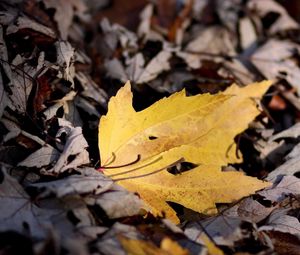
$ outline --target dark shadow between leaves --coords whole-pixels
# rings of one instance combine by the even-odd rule
[[[175,165],[172,166],[168,168],[167,169],[168,172],[174,175],[180,174],[184,172],[189,171],[195,168],[200,165],[198,165],[190,162],[183,161],[185,162],[180,162]]]

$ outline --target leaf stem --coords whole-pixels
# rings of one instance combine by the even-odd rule
[[[130,179],[134,179],[146,177],[150,175],[152,175],[162,171],[169,167],[175,166],[177,164],[184,161],[184,158],[180,158],[180,159],[169,165],[154,171],[150,173],[134,176],[121,178],[117,179],[113,179],[113,181],[118,182],[116,181],[121,181]],[[132,170],[136,170],[138,169],[134,169]],[[131,169],[130,171],[132,171]],[[122,174],[124,174],[123,172]]]

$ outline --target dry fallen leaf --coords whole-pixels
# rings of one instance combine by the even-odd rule
[[[269,173],[266,179],[271,182],[275,182],[279,180],[280,180],[281,177],[286,176],[292,176],[299,172],[299,165],[300,159],[299,154],[297,155],[290,155],[293,157],[288,157],[286,161],[280,165],[275,169],[271,172]],[[299,148],[299,144],[291,151],[294,152],[298,152]],[[290,154],[286,155],[289,156]]]
[[[275,184],[274,184],[272,188],[271,187],[260,192],[259,191],[259,195],[263,196],[264,198],[273,202],[279,202],[283,200],[286,197],[291,194],[294,195],[299,195],[300,193],[300,181],[298,177],[288,175],[286,176],[282,176],[279,171],[278,176],[282,178],[279,183]]]
[[[269,230],[283,232],[292,234],[299,238],[300,236],[300,223],[297,217],[291,216],[287,213],[291,210],[289,209],[280,209],[273,212],[272,213],[267,220],[265,224],[258,229],[260,231],[271,231]]]
[[[77,0],[68,0],[63,2],[59,2],[51,0],[43,0],[43,2],[46,8],[50,9],[54,9],[55,13],[54,15],[54,19],[56,23],[62,39],[65,40],[67,39],[74,16],[77,16],[85,20],[89,18],[85,14],[87,8],[84,2],[85,1]]]
[[[139,214],[141,210],[143,202],[138,196],[113,183],[111,179],[96,171],[92,168],[87,167],[74,169],[81,174],[79,174],[66,177],[65,178],[49,182],[42,182],[31,184],[30,187],[35,188],[41,191],[39,197],[46,197],[52,194],[59,199],[68,198],[75,196],[85,196],[82,200],[89,207],[98,206],[102,208],[108,218],[112,219],[117,218],[130,216]],[[127,207],[129,203],[131,207]]]
[[[299,27],[298,23],[290,17],[286,9],[276,1],[272,0],[266,0],[262,1],[258,0],[252,0],[247,3],[247,5],[249,9],[248,11],[252,13],[256,13],[262,18],[266,17],[269,14],[278,15],[276,19],[275,18],[271,25],[268,29],[269,33],[273,34],[287,30],[298,29]]]
[[[201,238],[204,230],[214,241],[218,245],[229,246],[233,246],[236,241],[242,239],[241,229],[240,227],[242,223],[242,218],[234,216],[221,214],[216,216],[210,217],[206,219],[199,222],[197,221],[187,223],[185,227],[184,232],[187,237],[195,242],[203,244],[203,240]]]
[[[0,231],[2,232],[10,230],[11,231],[15,231],[21,233],[26,233],[26,231],[30,232],[34,237],[45,237],[46,233],[46,227],[53,226],[53,222],[58,219],[57,215],[63,215],[63,211],[58,207],[54,209],[49,209],[38,206],[31,199],[17,180],[6,173],[7,170],[1,164],[0,174],[1,178],[0,185],[0,200],[1,206],[0,227]]]
[[[35,31],[43,34],[47,36],[52,38],[56,38],[56,34],[55,33],[52,29],[25,16],[19,16],[16,21],[17,22],[11,22],[7,28],[6,30],[6,34],[13,34],[21,30],[26,29],[31,29]]]
[[[279,79],[284,79],[292,86],[297,89],[298,95],[300,92],[300,88],[299,84],[300,72],[299,67],[293,58],[296,52],[299,52],[300,48],[299,45],[286,40],[282,40],[270,39],[264,45],[257,49],[251,57],[251,61],[257,68],[267,79],[271,79],[275,81]]]
[[[119,60],[115,58],[111,60],[106,60],[105,65],[107,72],[110,77],[118,79],[124,82],[129,79],[133,81],[137,84],[146,83],[154,79],[162,72],[170,69],[169,61],[172,55],[172,48],[164,47],[166,48],[161,51],[154,57],[153,57],[149,63],[145,65],[145,59],[141,53],[137,53],[133,58],[127,59],[126,68],[124,68],[122,64]]]
[[[60,70],[58,77],[66,80],[71,82],[71,83],[73,87],[74,83],[73,79],[75,75],[74,63],[74,53],[75,55],[74,49],[71,45],[70,43],[63,41],[59,41],[55,43],[55,44],[57,51],[57,63],[59,67],[59,72]]]
[[[35,167],[37,168],[47,166],[54,162],[56,162],[60,155],[59,151],[50,145],[46,144],[46,145],[42,147],[36,151],[31,154],[26,158],[22,161],[18,163],[18,166],[31,167]]]
[[[138,232],[137,228],[131,225],[122,224],[116,221],[102,237],[97,239],[95,247],[99,250],[100,254],[117,255],[124,255],[125,253],[123,250],[118,237],[121,235],[127,238],[128,239],[137,239],[142,238],[142,235]]]
[[[103,170],[121,185],[134,192],[138,192],[141,196],[150,206],[153,213],[158,214],[164,211],[167,217],[177,222],[178,220],[174,211],[168,205],[166,201],[176,202],[196,211],[209,214],[216,213],[215,203],[225,202],[231,202],[270,185],[251,177],[244,176],[242,172],[221,172],[221,166],[238,161],[233,144],[233,140],[236,135],[246,129],[249,121],[259,114],[253,97],[260,97],[271,85],[270,81],[259,82],[243,88],[234,85],[224,92],[216,95],[204,94],[186,98],[184,91],[176,93],[168,98],[164,98],[141,112],[136,112],[132,106],[132,95],[129,82],[110,100],[108,114],[100,119],[99,146]],[[168,172],[167,168],[186,161],[197,168],[175,175]]]
[[[87,149],[88,145],[82,133],[82,127],[68,127],[66,126],[61,128],[57,134],[57,138],[58,140],[60,135],[67,135],[67,140],[65,144],[62,148],[63,150],[59,156],[57,152],[58,151],[49,149],[48,152],[54,155],[47,159],[47,155],[43,158],[49,162],[55,158],[57,158],[57,162],[50,162],[55,163],[53,167],[47,170],[43,169],[40,171],[44,174],[51,175],[57,175],[70,169],[89,163],[89,155]],[[41,153],[43,153],[43,149],[42,151],[37,151],[32,155],[31,155],[20,163],[20,165],[27,166],[31,166],[33,160],[39,160],[43,159]]]

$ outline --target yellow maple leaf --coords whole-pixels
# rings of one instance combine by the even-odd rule
[[[128,255],[170,255],[174,254],[179,255],[190,255],[189,251],[181,247],[178,243],[167,237],[164,238],[161,242],[160,247],[155,246],[151,241],[140,240],[134,239],[130,239],[124,236],[119,235],[118,238],[121,244],[125,250]]]
[[[199,237],[199,238],[203,243],[207,249],[207,254],[210,255],[224,255],[224,253],[221,249],[217,247],[213,241],[204,233],[202,233]]]
[[[184,255],[188,255],[190,254],[188,250],[181,247],[178,243],[171,239],[167,237],[166,237],[161,241],[160,248],[163,250],[169,253],[170,254]]]
[[[231,202],[253,193],[258,190],[266,187],[270,184],[247,176],[240,172],[221,172],[221,166],[225,166],[229,163],[235,163],[241,160],[237,158],[234,140],[235,136],[246,129],[249,122],[259,114],[255,100],[260,98],[271,85],[271,81],[265,81],[260,83],[254,83],[243,88],[233,85],[224,92],[215,95],[205,94],[187,97],[184,90],[159,101],[142,111],[136,112],[132,106],[132,95],[130,83],[126,83],[110,101],[107,115],[101,118],[99,128],[99,146],[102,165],[105,174],[110,176],[127,189],[138,193],[150,207],[153,214],[159,214],[163,211],[167,217],[177,223],[178,219],[172,208],[165,201],[175,202],[196,211],[208,214],[216,213],[215,203],[224,203]],[[188,162],[198,166],[191,170],[175,175],[168,172],[167,168],[181,162]]]

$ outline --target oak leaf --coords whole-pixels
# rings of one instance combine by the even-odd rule
[[[175,212],[165,201],[175,202],[196,211],[208,214],[216,213],[215,203],[226,203],[237,200],[269,185],[270,184],[247,176],[240,172],[221,172],[221,166],[242,161],[236,156],[236,147],[234,143],[234,137],[248,127],[248,123],[260,113],[256,105],[255,98],[259,99],[271,85],[271,81],[265,81],[260,83],[254,83],[243,88],[233,85],[224,92],[215,95],[205,94],[187,97],[184,90],[159,101],[142,111],[136,112],[132,106],[132,95],[130,83],[126,83],[110,101],[107,115],[101,118],[99,128],[99,144],[102,167],[105,174],[110,176],[121,185],[130,190],[138,193],[150,207],[153,214],[159,214],[163,211],[169,219],[178,222]],[[166,170],[179,164],[183,165],[187,163],[194,168],[188,171],[173,174]]]

